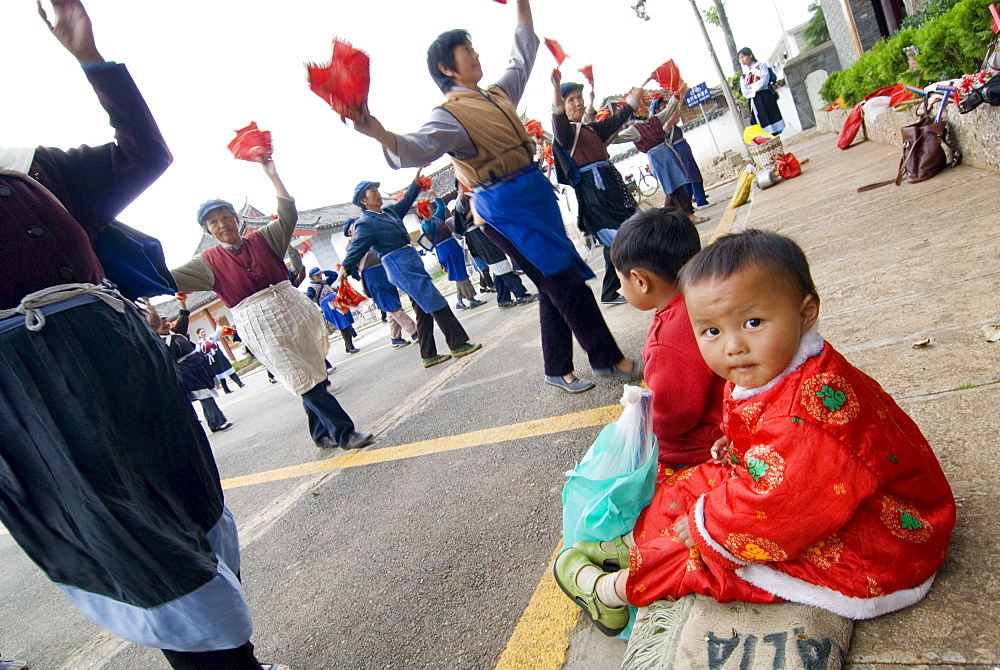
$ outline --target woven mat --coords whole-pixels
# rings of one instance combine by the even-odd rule
[[[676,602],[656,601],[646,608],[641,608],[622,663],[623,670],[839,670],[847,653],[853,628],[853,622],[821,609],[792,603],[754,605],[738,602],[721,604],[710,598],[696,595],[686,597]]]

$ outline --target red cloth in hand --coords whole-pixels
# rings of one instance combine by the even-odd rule
[[[544,41],[545,45],[552,54],[556,61],[558,66],[561,66],[567,57],[566,53],[558,42],[547,37]]]
[[[594,83],[593,69],[592,65],[588,65],[584,67],[579,69],[579,71],[590,85],[593,89]]]
[[[236,159],[255,162],[269,157],[273,149],[271,133],[259,129],[256,123],[252,121],[248,126],[236,131],[236,136],[227,146]]]
[[[661,88],[673,91],[679,91],[685,85],[678,68],[672,59],[656,68],[651,74],[651,78],[657,81]]]
[[[544,130],[541,123],[538,120],[530,119],[525,122],[525,127],[530,137],[537,139],[541,139],[544,135]]]
[[[357,118],[366,112],[370,84],[369,59],[367,54],[355,48],[345,41],[335,38],[333,44],[333,54],[330,64],[323,66],[311,62],[306,65],[310,89],[329,104],[340,115],[343,121],[346,117]]]
[[[351,307],[355,307],[364,302],[367,298],[351,286],[350,282],[345,277],[338,288],[337,295],[334,301],[336,309],[343,311]]]
[[[419,217],[426,220],[431,220],[433,211],[431,205],[431,201],[427,199],[424,199],[417,202],[417,212]]]
[[[432,186],[432,179],[428,176],[421,176],[419,179],[420,191],[422,192],[429,191]]]

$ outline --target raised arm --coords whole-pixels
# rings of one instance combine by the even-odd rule
[[[419,170],[416,176],[407,189],[403,197],[398,202],[388,206],[383,206],[383,210],[388,210],[395,214],[401,219],[403,218],[413,205],[420,193],[420,185],[419,180],[420,172]]]
[[[297,212],[294,201],[278,175],[274,161],[270,157],[261,160],[263,170],[275,189],[277,201],[278,218],[260,229],[261,234],[267,242],[269,247],[278,259],[283,259],[297,223]]]

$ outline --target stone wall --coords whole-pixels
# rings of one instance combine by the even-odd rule
[[[825,76],[818,78],[808,76],[814,72],[825,72],[826,77],[832,72],[840,70],[840,60],[834,42],[831,40],[786,62],[784,72],[786,82],[791,92],[802,130],[816,126],[815,105],[810,94],[810,87],[814,89],[825,80]]]
[[[974,167],[1000,171],[1000,107],[994,107],[984,104],[969,114],[961,115],[952,108],[948,107],[947,120],[954,142],[963,153],[963,162]],[[901,110],[889,110],[873,119],[865,119],[865,131],[869,139],[895,145],[901,147],[901,127],[916,122],[915,108]],[[832,112],[817,112],[817,125],[820,129],[839,133],[848,110],[836,110]],[[861,132],[855,142],[861,141]]]
[[[831,38],[835,46],[842,67],[846,68],[858,60],[858,56],[854,44],[847,18],[844,13],[843,0],[820,0]],[[873,0],[850,0],[850,5],[862,50],[866,52],[882,38],[873,6]]]

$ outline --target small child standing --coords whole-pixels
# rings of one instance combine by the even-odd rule
[[[667,476],[683,468],[709,461],[711,447],[722,435],[721,427],[724,380],[706,364],[698,348],[685,305],[678,286],[678,274],[682,266],[701,249],[699,233],[686,214],[678,209],[655,209],[637,213],[622,224],[610,249],[611,262],[619,275],[623,295],[632,306],[641,310],[656,310],[643,351],[645,381],[653,393],[651,401],[653,431],[658,440],[660,460]]]
[[[720,449],[719,460],[684,470],[659,483],[650,505],[642,512],[631,534],[611,542],[578,543],[560,554],[554,570],[560,586],[606,633],[617,634],[628,622],[627,602],[637,606],[699,592],[723,602],[773,603],[785,600],[815,606],[855,620],[871,618],[915,604],[927,594],[946,555],[956,510],[950,487],[931,448],[916,425],[875,381],[854,367],[816,333],[819,301],[804,254],[792,240],[774,233],[752,230],[722,237],[691,260],[680,273],[680,285],[699,347],[709,366],[727,380],[723,426],[728,445]],[[605,573],[601,566],[609,559],[630,569]]]

